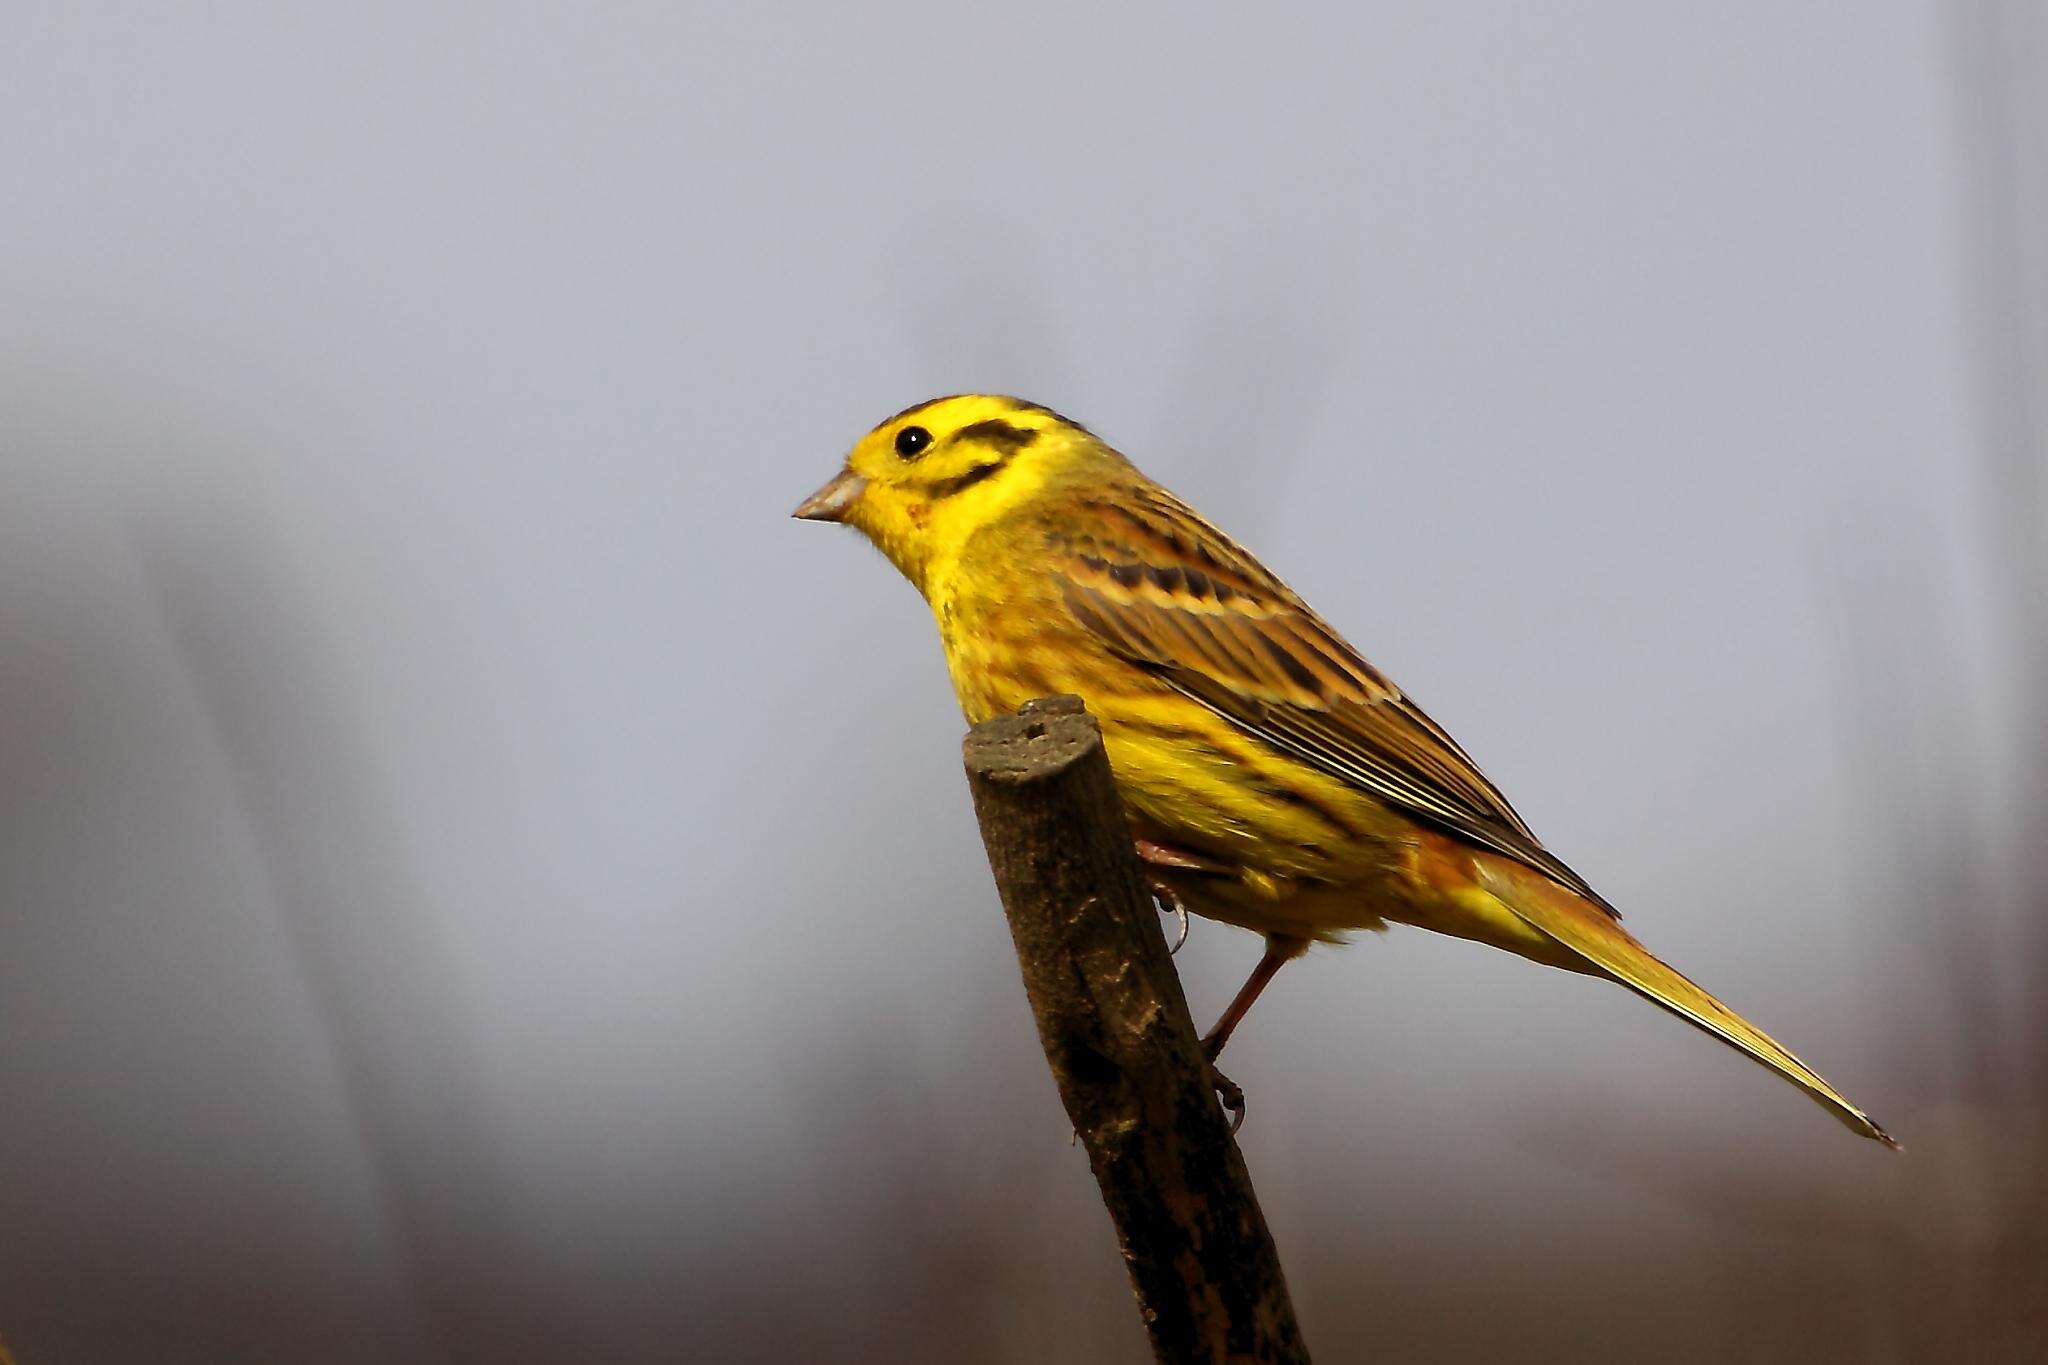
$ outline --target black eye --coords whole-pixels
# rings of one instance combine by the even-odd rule
[[[895,439],[895,450],[900,457],[906,460],[914,460],[931,445],[932,437],[928,430],[915,425],[906,427],[899,431]]]

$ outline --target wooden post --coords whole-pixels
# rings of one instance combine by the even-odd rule
[[[1308,1361],[1275,1248],[1215,1092],[1156,913],[1140,878],[1131,838],[1096,723],[1076,697],[1055,697],[977,726],[966,736],[964,757],[974,804],[1048,1063],[1112,1217],[1153,1352],[1160,1362],[1304,1362]]]

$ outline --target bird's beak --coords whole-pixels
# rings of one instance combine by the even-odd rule
[[[848,512],[861,496],[867,485],[866,479],[846,468],[800,504],[791,515],[796,518],[818,521],[837,522],[844,521]]]

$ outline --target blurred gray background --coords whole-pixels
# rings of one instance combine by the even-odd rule
[[[1104,1217],[1039,1055],[970,816],[937,639],[913,592],[852,535],[784,520],[869,424],[917,398],[969,388],[1022,393],[1086,421],[1260,552],[1438,716],[1650,944],[1788,1041],[1904,1138],[1904,1158],[1853,1140],[1788,1088],[1621,991],[1411,930],[1320,953],[1286,972],[1232,1048],[1253,1108],[1243,1139],[1318,1359],[2015,1359],[2040,1341],[2048,1043],[2041,374],[2048,371],[2048,19],[2030,2],[1361,5],[1279,12],[946,7],[10,4],[0,14],[0,1333],[25,1365],[139,1361],[1138,1361],[1145,1352]],[[1198,921],[1182,969],[1205,1021],[1257,956],[1254,938]]]

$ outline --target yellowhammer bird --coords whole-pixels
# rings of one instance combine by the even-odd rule
[[[1396,921],[1490,944],[1535,961],[1617,981],[1786,1077],[1854,1131],[1896,1148],[1884,1130],[1782,1046],[1643,948],[1599,894],[1544,846],[1456,742],[1262,564],[1086,429],[1044,407],[1008,397],[967,394],[925,402],[888,419],[856,443],[841,473],[795,510],[799,518],[844,522],[863,532],[921,592],[934,610],[955,691],[971,724],[1046,695],[1074,693],[1098,719],[1139,853],[1155,882],[1197,914],[1264,933],[1268,945],[1260,964],[1204,1042],[1212,1060],[1272,974],[1312,942]]]

